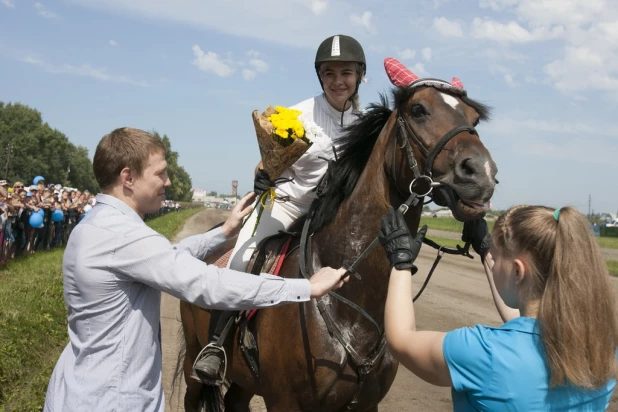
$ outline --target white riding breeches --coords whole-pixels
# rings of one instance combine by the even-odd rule
[[[259,210],[262,206],[258,204],[245,223],[238,236],[237,242],[228,263],[228,268],[239,271],[245,272],[249,261],[258,244],[264,239],[270,236],[277,234],[279,230],[286,230],[299,218],[308,212],[309,207],[288,201],[289,202],[275,202],[271,210],[263,210],[257,229],[254,236],[252,236],[256,223]]]

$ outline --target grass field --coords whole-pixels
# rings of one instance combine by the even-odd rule
[[[6,267],[0,271],[0,411],[40,411],[43,406],[46,388],[54,366],[67,341],[66,309],[64,302],[61,266],[62,262],[63,250],[59,249],[48,252],[42,252],[10,261]],[[171,213],[146,222],[149,226],[169,238],[173,237],[182,227],[187,219],[204,208],[194,208]]]
[[[618,276],[618,261],[610,260],[607,261],[607,262],[610,274],[611,274],[614,276]]]
[[[420,226],[426,225],[431,229],[447,231],[456,232],[461,233],[463,228],[463,223],[453,218],[448,218],[444,217],[436,218],[427,217],[423,216],[421,219]],[[488,227],[490,231],[493,229],[494,221],[488,221]]]
[[[458,244],[464,246],[463,242],[452,239],[436,237],[431,237],[430,235],[430,239],[434,241],[440,245],[445,246],[451,248],[455,248]],[[610,260],[606,260],[610,274],[614,276],[618,276],[618,261]],[[429,246],[423,246],[427,248]],[[475,252],[470,252],[473,253]]]
[[[618,249],[618,238],[606,237],[600,237],[596,239],[598,240],[599,246],[603,248]]]
[[[457,219],[443,217],[439,218],[423,217],[422,216],[420,224],[421,226],[426,224],[430,229],[461,233],[463,227],[463,223],[456,220]],[[618,249],[618,238],[603,237],[596,238],[598,243],[601,248]],[[488,227],[490,231],[493,230],[494,221],[488,221]]]

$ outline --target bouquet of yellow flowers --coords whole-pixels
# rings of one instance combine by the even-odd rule
[[[278,106],[274,108],[270,106],[259,116],[257,110],[253,111],[253,119],[264,170],[268,173],[271,180],[276,179],[305,153],[312,143],[306,135],[302,121],[299,118],[301,111]]]
[[[279,178],[283,172],[298,160],[308,149],[312,144],[312,138],[323,132],[314,122],[307,120],[301,120],[301,111],[278,106],[274,107],[269,106],[260,116],[256,109],[252,114],[262,161],[263,168],[272,182]],[[271,209],[276,196],[274,186],[260,195],[260,201],[264,209]]]

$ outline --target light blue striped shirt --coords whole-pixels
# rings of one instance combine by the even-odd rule
[[[161,291],[206,308],[229,309],[246,309],[272,306],[288,302],[302,302],[310,299],[310,283],[304,279],[285,279],[265,274],[256,276],[207,265],[200,261],[227,240],[221,229],[187,238],[175,245],[146,225],[135,211],[116,197],[98,194],[96,206],[72,231],[63,259],[64,295],[68,313],[68,332],[70,341],[62,353],[54,369],[47,391],[44,411],[164,411],[164,397],[161,382],[160,306]]]

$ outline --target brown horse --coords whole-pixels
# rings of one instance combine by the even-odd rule
[[[436,203],[448,206],[460,221],[482,217],[495,188],[496,166],[473,128],[480,121],[488,118],[489,108],[468,98],[460,83],[454,85],[430,79],[421,79],[393,90],[394,109],[390,109],[384,97],[360,117],[340,141],[338,159],[329,169],[327,188],[314,206],[312,216],[309,261],[314,269],[325,266],[342,267],[356,259],[378,234],[382,217],[390,206],[397,207],[407,200],[414,175],[405,147],[411,148],[421,170],[428,168],[435,182],[442,184],[431,194]],[[387,291],[389,263],[382,248],[374,248],[356,269],[362,280],[352,279],[339,291],[342,297],[354,302],[367,316],[331,296],[299,304],[284,305],[259,311],[251,326],[259,346],[259,378],[252,374],[241,352],[237,330],[226,346],[228,361],[227,377],[232,383],[223,400],[226,411],[249,411],[249,401],[256,394],[262,396],[269,411],[340,411],[345,410],[376,411],[395,378],[398,365],[385,346],[383,332],[383,315]],[[205,386],[190,378],[191,367],[201,348],[207,343],[210,313],[196,306],[181,301],[181,313],[186,342],[184,369],[187,391],[184,404],[187,411],[199,410],[201,397],[219,389]],[[300,252],[296,248],[284,262],[280,275],[292,278],[299,277]],[[418,228],[422,207],[422,201],[410,209],[405,217],[413,234]],[[214,411],[221,407],[211,398],[207,408]],[[410,127],[398,126],[399,117]],[[214,262],[225,250],[208,259]],[[234,246],[231,240],[224,250]]]

